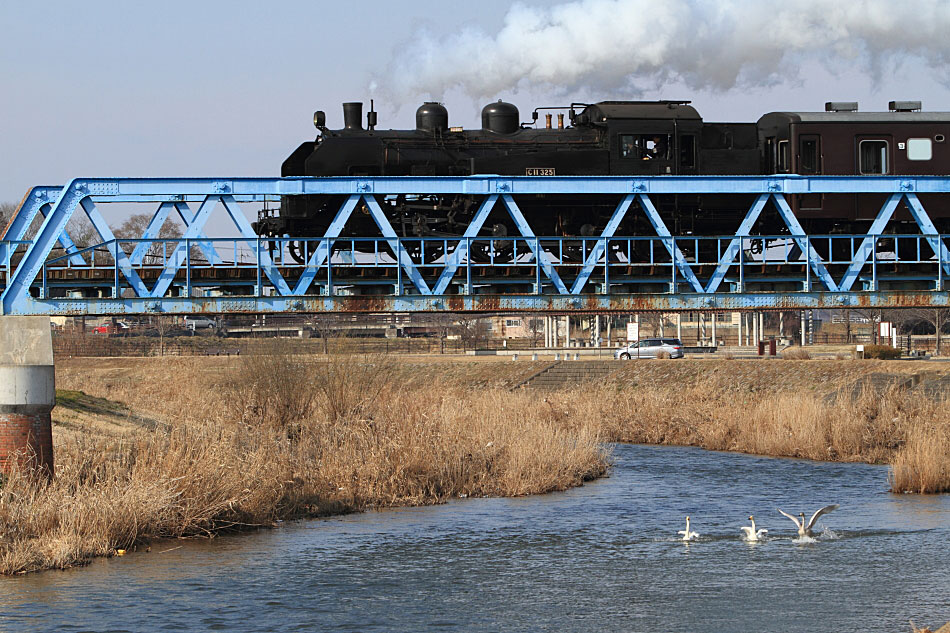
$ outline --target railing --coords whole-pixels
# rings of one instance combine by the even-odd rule
[[[587,294],[587,283],[596,286],[596,294],[609,294],[612,285],[637,283],[668,284],[667,292],[675,293],[690,282],[679,272],[670,253],[678,249],[692,271],[719,267],[736,237],[656,237],[639,236],[603,238],[521,237],[489,238],[258,238],[254,248],[247,247],[245,238],[159,239],[131,239],[113,240],[47,259],[42,268],[41,296],[48,296],[52,276],[68,271],[109,271],[112,275],[112,297],[120,297],[130,287],[120,271],[118,251],[129,257],[144,252],[137,260],[140,277],[148,271],[161,272],[168,268],[173,254],[180,249],[185,260],[176,274],[182,278],[186,296],[190,296],[198,272],[221,269],[253,271],[253,296],[263,296],[264,285],[257,254],[266,252],[285,280],[295,281],[294,294],[335,295],[338,277],[353,285],[352,271],[392,270],[391,278],[362,278],[357,284],[393,286],[396,295],[408,292],[400,278],[403,267],[396,259],[392,244],[409,255],[424,280],[434,280],[437,289],[449,254],[461,252],[458,262],[462,271],[456,285],[463,294],[477,278],[485,278],[492,268],[521,272],[520,277],[507,276],[507,285],[530,284],[532,294],[543,294],[554,286],[543,274],[542,259],[534,255],[540,251],[549,264],[557,268],[561,278],[573,282],[568,294]],[[732,276],[722,277],[733,285],[732,291],[741,292],[748,283],[794,282],[806,291],[812,285],[811,266],[806,253],[817,254],[826,268],[852,267],[857,262],[867,266],[862,276],[852,276],[868,289],[877,290],[880,280],[932,280],[941,286],[946,262],[940,249],[934,252],[933,242],[947,241],[948,235],[884,234],[876,235],[822,235],[805,237],[805,252],[787,235],[762,235],[743,237]],[[913,274],[883,275],[878,269],[884,265],[914,266]],[[311,254],[321,251],[332,253],[319,267],[310,263]],[[305,275],[322,269],[309,288],[300,288],[299,282]],[[290,255],[291,244],[298,248],[303,264]],[[718,291],[707,282],[697,291],[710,293]],[[249,280],[240,278],[231,285],[246,285]],[[214,259],[207,256],[209,247],[218,255]],[[230,282],[215,280],[212,285],[226,285]],[[584,271],[603,275],[582,277]],[[842,291],[845,278],[835,284]]]

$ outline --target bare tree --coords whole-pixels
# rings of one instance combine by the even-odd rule
[[[170,253],[178,244],[177,239],[181,238],[183,234],[180,225],[172,223],[166,221],[161,227],[157,236],[158,239],[166,239],[170,242],[153,242],[146,251],[146,258],[157,258],[162,259],[163,253]],[[130,216],[114,230],[115,237],[119,240],[133,240],[142,238],[152,218],[152,214],[144,213],[138,213]],[[136,243],[128,242],[121,247],[129,255],[136,246]],[[191,250],[192,261],[200,255],[200,250],[193,246]]]
[[[90,221],[82,214],[74,213],[67,224],[67,231],[71,239],[78,249],[86,248],[95,245],[101,241],[99,234]]]
[[[463,347],[477,347],[478,343],[487,336],[488,330],[488,324],[486,320],[477,316],[471,315],[460,316],[458,321],[457,330],[463,343]]]
[[[907,310],[910,315],[928,324],[935,329],[935,355],[940,356],[942,352],[941,338],[942,332],[950,318],[950,309],[946,308],[919,308],[915,309]]]
[[[165,356],[165,341],[166,335],[171,327],[171,319],[166,315],[156,315],[153,317],[149,317],[150,324],[154,326],[159,338],[159,356]]]
[[[853,313],[859,317],[865,319],[870,325],[870,335],[872,344],[877,344],[880,330],[879,325],[883,317],[883,314],[881,310],[853,310]]]
[[[329,355],[329,342],[331,338],[340,336],[340,329],[337,316],[332,314],[316,314],[308,319],[308,323],[319,335],[322,341],[323,351],[325,355]]]
[[[7,223],[11,221],[18,205],[10,202],[2,202],[0,205],[0,236],[5,231]]]
[[[450,333],[453,329],[458,327],[458,319],[454,314],[444,313],[438,313],[431,316],[430,324],[437,329],[440,341],[440,353],[445,354],[445,343]]]
[[[541,334],[543,331],[544,323],[543,318],[536,316],[532,316],[526,319],[525,324],[528,332],[531,338],[531,348],[536,347]]]

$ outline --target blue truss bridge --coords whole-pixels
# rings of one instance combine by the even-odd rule
[[[939,233],[919,195],[923,193],[928,205],[950,204],[950,177],[807,177],[782,175],[769,177],[662,176],[658,177],[437,177],[141,179],[77,178],[64,185],[31,188],[0,238],[0,315],[111,315],[156,313],[483,312],[550,311],[610,312],[771,309],[943,307],[950,305],[944,281],[950,271],[947,236]],[[379,204],[389,196],[465,194],[480,200],[476,213],[460,236],[400,238]],[[540,195],[615,195],[616,207],[601,234],[582,238],[536,235],[519,206],[519,197]],[[655,204],[657,195],[742,194],[752,202],[736,214],[744,219],[718,236],[677,235],[670,232]],[[883,201],[866,234],[807,235],[793,210],[792,196],[811,193],[873,195]],[[249,219],[285,196],[331,194],[343,200],[324,234],[308,237],[258,237]],[[106,207],[128,214],[147,210],[149,221],[138,237],[116,237],[117,214]],[[480,235],[490,214],[504,213],[520,234],[494,238]],[[653,229],[650,234],[618,236],[617,229],[631,214],[641,214]],[[344,230],[356,214],[373,219],[378,234],[351,236]],[[773,235],[757,234],[756,224],[764,212],[777,213],[784,228]],[[85,218],[96,234],[81,244],[70,234],[71,218]],[[183,229],[181,237],[163,237],[160,229],[170,221]],[[913,221],[895,219],[899,209]]]

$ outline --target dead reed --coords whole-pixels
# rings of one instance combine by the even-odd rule
[[[781,358],[788,360],[809,360],[811,357],[808,351],[802,347],[789,347],[781,351]]]
[[[945,400],[933,400],[895,388],[883,394],[870,390],[833,398],[808,390],[760,393],[739,382],[712,381],[688,385],[642,384],[631,390],[617,384],[605,384],[597,388],[553,393],[543,403],[566,424],[579,419],[597,419],[608,440],[635,443],[701,446],[706,449],[818,460],[887,463],[892,465],[892,491],[929,493],[950,491],[950,415]]]
[[[943,425],[924,425],[913,428],[907,435],[905,442],[892,459],[890,477],[891,487],[894,492],[910,492],[924,494],[950,492],[950,427]]]
[[[598,428],[584,423],[567,428],[549,416],[534,416],[535,400],[528,394],[491,389],[476,393],[452,385],[405,388],[393,378],[397,369],[386,360],[337,358],[325,362],[276,352],[218,367],[214,372],[179,371],[175,383],[138,381],[136,390],[125,379],[110,374],[80,377],[75,381],[112,398],[124,392],[134,404],[145,403],[169,425],[120,437],[73,435],[57,445],[56,477],[49,487],[22,473],[13,472],[0,487],[0,573],[9,574],[70,566],[153,538],[211,535],[221,530],[271,525],[276,519],[359,511],[369,507],[437,503],[454,496],[523,495],[565,489],[606,473],[608,455]]]

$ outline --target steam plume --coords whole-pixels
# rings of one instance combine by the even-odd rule
[[[438,98],[450,90],[460,90],[475,98],[488,98],[526,88],[566,94],[583,90],[623,95],[639,92],[643,86],[678,81],[693,89],[723,91],[739,86],[767,85],[797,78],[796,67],[802,61],[815,58],[834,69],[836,61],[845,60],[875,70],[884,61],[917,56],[936,69],[943,70],[950,59],[950,3],[945,0],[768,0],[576,0],[543,9],[517,4],[510,9],[496,35],[472,29],[439,37],[429,33],[417,33],[373,83],[381,93],[399,104],[426,94]],[[945,83],[948,73],[937,74]]]

